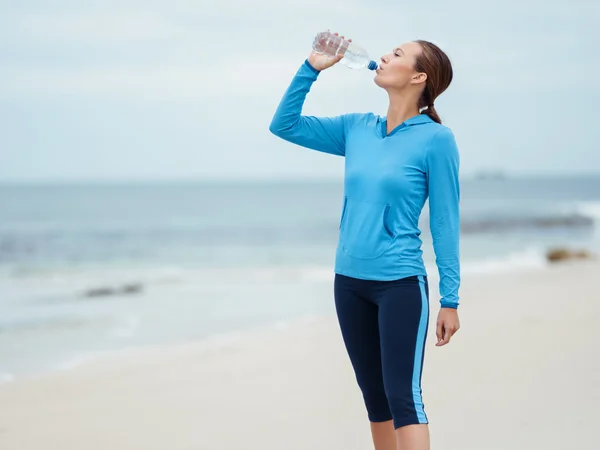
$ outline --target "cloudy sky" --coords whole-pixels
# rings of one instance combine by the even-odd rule
[[[509,0],[487,3],[471,0],[408,2],[381,0],[214,0],[59,0],[55,2],[4,0],[0,4],[0,181],[194,179],[339,178],[343,168],[342,158],[316,153],[281,141],[268,132],[268,124],[287,85],[308,54],[314,33],[329,28],[340,32],[367,49],[374,59],[409,39],[428,39],[441,45],[451,57],[455,71],[454,85],[435,102],[445,123],[454,130],[462,154],[462,172],[466,175],[482,170],[499,169],[521,174],[600,172],[599,84],[594,80],[600,69],[599,1],[595,0]],[[353,111],[372,111],[385,116],[388,97],[372,82],[373,72],[352,70],[339,65],[321,75],[305,104],[305,114],[330,115]]]

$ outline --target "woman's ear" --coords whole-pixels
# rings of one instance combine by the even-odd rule
[[[416,84],[425,83],[427,79],[427,74],[423,72],[419,72],[421,73],[416,73],[412,78],[411,82],[412,84]]]

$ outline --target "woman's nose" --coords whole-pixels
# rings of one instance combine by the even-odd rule
[[[383,56],[380,58],[383,63],[387,63],[386,57],[384,56]]]

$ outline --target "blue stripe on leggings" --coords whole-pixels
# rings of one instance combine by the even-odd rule
[[[425,284],[423,276],[418,276],[421,296],[421,314],[418,329],[412,383],[413,399],[419,423],[428,423],[427,417],[424,411],[422,400],[421,380],[422,366],[424,354],[424,345],[426,337],[426,332],[428,323],[429,309],[428,300],[425,289]]]

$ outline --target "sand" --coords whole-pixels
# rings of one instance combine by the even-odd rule
[[[0,385],[0,450],[126,450],[242,449],[281,450],[366,450],[372,448],[366,415],[334,316],[296,321],[285,329],[264,329],[246,333],[243,339],[224,338],[219,345],[204,342],[120,352],[65,372],[49,374]],[[464,277],[460,313],[462,328],[447,347],[435,348],[434,325],[439,304],[433,301],[423,378],[423,398],[429,418],[433,450],[600,449],[596,428],[600,413],[600,350],[599,337],[600,295],[596,287],[600,276],[600,265],[595,262],[578,262],[530,272]],[[435,277],[431,278],[432,297],[437,293]]]

